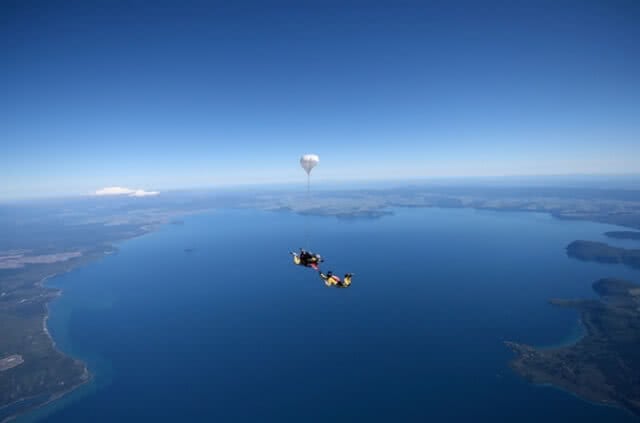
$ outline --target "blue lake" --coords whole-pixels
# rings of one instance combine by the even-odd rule
[[[639,272],[620,266],[580,262],[566,257],[564,247],[575,239],[604,240],[603,232],[620,228],[587,222],[557,220],[545,214],[477,211],[469,209],[397,209],[394,216],[373,220],[342,221],[334,218],[240,210],[225,210],[186,218],[183,225],[167,225],[155,233],[120,243],[117,253],[49,281],[65,292],[50,305],[49,329],[61,350],[87,361],[95,380],[65,398],[21,419],[52,422],[177,421],[475,421],[564,422],[573,420],[619,422],[636,421],[622,410],[590,404],[560,390],[531,385],[512,373],[507,364],[512,354],[502,343],[506,339],[541,346],[562,344],[580,335],[577,312],[548,305],[549,297],[595,297],[590,285],[598,278],[612,276],[638,281]],[[325,270],[356,273],[351,289],[327,289],[313,271],[292,265],[288,251],[303,246],[305,224],[310,226],[310,248],[326,256]],[[607,240],[616,246],[628,242]]]

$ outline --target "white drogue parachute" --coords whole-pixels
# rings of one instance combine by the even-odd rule
[[[310,174],[312,170],[319,162],[319,156],[314,154],[306,154],[300,157],[300,164],[302,168],[306,171],[307,175],[307,190],[309,194],[310,188]]]
[[[310,176],[310,173],[313,168],[319,163],[319,159],[318,155],[312,154],[304,154],[300,159],[300,163],[301,167],[305,170],[308,176]]]
[[[310,175],[312,170],[319,162],[319,156],[314,154],[306,154],[301,156],[300,160],[300,164],[307,174],[307,200],[306,198],[307,207],[310,207],[311,205]],[[305,243],[308,248],[309,240],[309,235],[308,220],[309,219],[305,218]]]

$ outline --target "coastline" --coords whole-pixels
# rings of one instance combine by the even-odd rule
[[[70,266],[63,270],[46,275],[34,284],[38,288],[51,291],[48,301],[45,304],[45,310],[42,320],[42,330],[54,350],[63,356],[69,357],[77,363],[81,363],[83,367],[83,373],[81,376],[81,381],[62,391],[51,394],[42,401],[19,410],[3,418],[0,423],[14,422],[18,419],[27,418],[30,413],[43,408],[61,399],[66,397],[71,393],[76,391],[81,387],[86,386],[95,379],[95,375],[91,373],[86,362],[76,358],[58,348],[55,340],[48,329],[48,323],[50,312],[49,303],[55,299],[62,296],[64,290],[57,288],[46,288],[46,282],[51,279],[71,272],[81,267],[95,262],[119,250],[114,244],[136,238],[156,231],[168,222],[162,222],[159,224],[148,224],[140,227],[141,232],[134,234],[129,237],[113,241],[108,244],[103,246],[99,252],[93,251],[79,257],[77,262],[68,263]],[[28,402],[37,399],[40,395],[24,397],[0,407],[0,411],[9,409],[15,407],[24,402]]]
[[[76,359],[58,348],[47,326],[50,311],[49,307],[49,303],[62,295],[63,291],[60,289],[55,289],[51,299],[45,303],[45,312],[42,321],[42,330],[49,340],[53,349],[63,355],[71,357],[77,362],[83,364],[84,370],[81,377],[82,381],[74,385],[63,391],[52,394],[44,401],[26,408],[4,418],[0,423],[7,423],[25,415],[34,410],[45,406],[61,398],[74,391],[78,388],[93,380],[93,375],[89,370],[87,364],[81,360]],[[84,265],[89,264],[102,258],[110,253],[105,250],[102,254],[95,256],[88,256],[89,258],[63,271],[50,274],[42,278],[36,285],[43,289],[47,289],[44,284],[50,279],[68,273]],[[0,410],[16,406],[23,402],[33,400],[39,396],[32,396],[19,399],[0,408]]]
[[[37,409],[40,409],[58,400],[75,391],[79,388],[91,382],[94,378],[92,374],[88,370],[88,368],[85,364],[84,372],[82,377],[85,378],[82,382],[75,385],[64,391],[52,395],[46,400],[37,404],[8,416],[3,419],[0,423],[7,423],[26,416],[30,413]],[[27,397],[5,406],[2,408],[7,408],[38,397],[35,397]]]
[[[579,315],[576,320],[576,324],[573,330],[564,338],[555,343],[539,345],[534,345],[534,348],[541,351],[549,351],[573,346],[579,342],[587,336],[587,329],[582,319]]]
[[[637,284],[624,280],[612,278],[604,278],[593,283],[593,289],[600,294],[601,300],[554,300],[556,305],[578,309],[585,334],[578,341],[561,346],[556,345],[551,348],[544,348],[506,341],[505,344],[516,356],[510,360],[509,365],[513,371],[535,386],[550,387],[566,392],[589,403],[621,409],[638,418],[640,414],[637,399],[637,389],[633,388],[627,376],[634,373],[633,352],[638,333],[629,324],[637,319],[638,308],[631,291]]]
[[[620,404],[614,402],[606,401],[598,401],[589,399],[584,397],[569,389],[550,383],[546,382],[540,383],[533,382],[531,385],[538,388],[545,389],[551,389],[567,394],[577,400],[588,404],[592,406],[603,407],[613,409],[621,412],[626,414],[631,417],[637,417],[633,412],[624,406]]]
[[[47,322],[49,317],[49,303],[45,303],[45,313],[43,317],[43,323],[42,325],[43,331],[51,341],[53,347],[57,349],[55,341],[52,337],[49,331],[47,326]],[[43,287],[48,279],[65,273],[54,273],[43,278],[38,284],[38,286]],[[62,295],[62,290],[57,290],[54,299]]]

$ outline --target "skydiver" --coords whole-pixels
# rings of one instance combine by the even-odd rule
[[[302,262],[304,263],[308,262],[306,261],[312,257],[311,253],[310,253],[305,250],[301,248],[300,251],[299,256]]]
[[[300,253],[299,255],[301,262],[305,265],[317,263],[322,262],[321,256],[320,255],[309,252],[303,249],[300,249]]]
[[[338,288],[345,288],[350,287],[353,274],[349,273],[345,274],[344,278],[342,279],[332,273],[332,271],[328,271],[326,275],[319,270],[318,271],[319,275],[324,281],[326,286],[334,286]]]
[[[290,252],[293,257],[294,264],[299,265],[306,267],[309,267],[315,270],[318,270],[318,264],[322,262],[323,260],[320,255],[309,252],[301,248],[299,253]]]

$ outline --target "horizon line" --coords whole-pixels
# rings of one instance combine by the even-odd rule
[[[335,188],[354,189],[353,185],[367,185],[379,183],[396,185],[396,187],[414,183],[445,182],[468,182],[472,181],[483,182],[505,182],[526,179],[530,183],[535,182],[536,179],[550,182],[554,180],[573,179],[577,180],[564,182],[595,182],[599,179],[603,180],[608,178],[621,180],[640,178],[640,172],[635,173],[578,173],[556,174],[521,174],[466,176],[432,176],[400,178],[343,178],[339,179],[323,178],[312,180],[312,184],[320,185],[319,190],[328,186]],[[151,188],[145,187],[144,190],[150,190],[159,191],[159,195],[171,193],[181,193],[211,191],[273,187],[293,187],[306,184],[306,180],[302,182],[289,180],[276,180],[274,181],[259,181],[188,186],[176,188]],[[105,187],[99,186],[92,192],[78,193],[49,193],[30,195],[0,197],[0,205],[41,200],[53,200],[88,198],[105,198],[95,193]],[[600,188],[603,189],[630,189],[618,187]],[[579,181],[580,178],[591,179],[588,181]],[[127,196],[114,195],[113,197],[122,198]],[[533,188],[536,185],[521,185]]]

